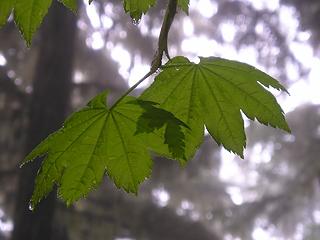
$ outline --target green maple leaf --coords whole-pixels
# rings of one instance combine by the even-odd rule
[[[183,57],[176,57],[169,62],[163,67],[163,71],[157,76],[153,84],[142,94],[141,99],[158,102],[162,108],[171,112],[178,118],[185,122],[193,131],[186,133],[186,151],[187,157],[191,156],[202,141],[204,125],[218,144],[222,144],[225,148],[243,157],[243,150],[246,145],[246,140],[243,121],[240,110],[251,119],[255,119],[264,124],[280,128],[286,131],[290,131],[285,119],[281,108],[274,97],[265,87],[272,87],[279,90],[286,91],[276,80],[259,70],[249,65],[243,63],[217,58],[202,58],[199,64],[192,63],[187,59]]]
[[[133,20],[138,22],[141,18],[143,13],[144,15],[149,9],[151,7],[156,3],[156,0],[124,0],[124,8],[126,12],[130,14],[130,15]],[[178,0],[178,6],[187,14],[188,14],[189,6],[189,0]]]
[[[160,110],[146,101],[137,101],[132,97],[127,97],[114,108],[110,109],[106,106],[106,91],[91,100],[85,108],[73,114],[65,122],[64,126],[41,143],[26,157],[24,164],[39,156],[46,155],[35,182],[35,189],[31,201],[32,208],[52,190],[55,183],[59,186],[58,193],[61,198],[69,204],[86,195],[101,182],[105,171],[120,189],[122,188],[129,192],[137,193],[138,185],[150,175],[152,162],[148,150],[155,146],[153,150],[165,155],[172,155],[183,158],[184,154],[180,146],[174,146],[175,143],[180,144],[184,139],[183,133],[175,137],[166,145],[167,137],[148,131],[155,126],[147,124],[136,124],[140,121],[150,123],[149,116]],[[163,126],[175,122],[169,126],[176,131],[181,131],[174,128],[186,125],[178,121],[173,115],[163,110],[159,117],[163,119],[156,127],[160,131]]]
[[[7,20],[9,13],[14,9],[14,17],[15,21],[19,28],[28,46],[30,46],[32,38],[34,34],[40,25],[44,17],[47,13],[50,6],[53,0],[2,0],[0,3],[0,26],[4,24]],[[73,11],[75,11],[77,6],[76,0],[61,0],[62,3]]]
[[[149,9],[151,7],[155,4],[156,0],[124,0],[124,8],[126,12],[130,14],[130,15],[133,20],[138,22],[141,18],[142,14],[146,13]]]
[[[14,17],[15,21],[19,28],[28,46],[30,46],[34,33],[36,32],[48,11],[49,8],[52,3],[52,0],[0,0],[0,27],[6,23],[8,17],[10,12],[14,9]],[[142,14],[146,13],[149,9],[151,7],[155,4],[156,0],[125,0],[123,1],[125,11],[130,14],[133,20],[137,22],[141,19]],[[74,12],[76,12],[77,6],[77,0],[58,0],[61,2],[67,7]],[[179,3],[183,10],[186,11],[187,4],[185,0],[180,0]],[[90,4],[93,0],[89,0]]]
[[[4,25],[6,22],[9,16],[9,15],[13,8],[14,2],[16,0],[4,0],[0,1],[0,27]]]
[[[189,10],[189,0],[178,0],[178,5],[188,16]]]
[[[74,12],[74,14],[77,10],[77,5],[78,7],[77,2],[77,0],[58,0],[60,1],[68,8]]]
[[[28,46],[30,46],[32,38],[32,37],[38,28],[44,17],[47,13],[49,6],[50,8],[51,2],[53,0],[16,0],[15,4],[14,5],[14,16],[16,23],[18,26],[23,36],[26,41]]]

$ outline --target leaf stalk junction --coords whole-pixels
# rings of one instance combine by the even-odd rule
[[[162,67],[162,63],[163,55],[164,53],[169,60],[171,59],[169,54],[168,47],[168,35],[176,14],[177,10],[177,0],[169,0],[166,10],[161,28],[160,33],[158,40],[158,46],[156,52],[152,61],[150,71],[135,84],[131,87],[114,103],[110,109],[111,110],[115,108],[121,101],[133,91],[144,81],[149,77],[155,73]]]

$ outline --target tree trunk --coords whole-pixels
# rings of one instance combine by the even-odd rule
[[[76,31],[76,17],[60,3],[54,0],[52,5],[40,31],[39,54],[37,62],[37,66],[34,72],[33,93],[29,108],[29,124],[26,141],[25,152],[28,153],[41,141],[49,134],[61,127],[67,111],[71,89],[72,69],[74,46],[74,42]],[[29,200],[32,194],[35,177],[42,161],[39,159],[33,163],[21,169],[19,175],[19,181],[17,191],[16,209],[14,219],[14,228],[12,240],[49,240],[51,236],[56,197],[52,192],[46,199],[42,201],[34,211],[29,211]]]

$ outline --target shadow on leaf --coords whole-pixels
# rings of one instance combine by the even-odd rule
[[[137,122],[137,126],[135,134],[146,133],[150,133],[160,129],[164,127],[164,143],[167,144],[170,152],[174,158],[182,158],[186,160],[185,151],[185,135],[182,128],[192,129],[182,121],[177,118],[170,112],[160,108],[156,107],[159,104],[151,101],[138,100],[134,100],[127,103],[137,105],[141,107],[144,111],[139,117]]]

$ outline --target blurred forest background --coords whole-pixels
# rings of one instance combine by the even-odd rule
[[[244,161],[217,146],[211,138],[207,136],[203,145],[185,168],[180,167],[178,163],[154,156],[154,168],[152,177],[141,186],[138,196],[129,195],[119,190],[106,178],[103,184],[86,198],[67,208],[53,192],[33,214],[28,208],[28,200],[33,189],[34,177],[41,161],[19,169],[19,163],[30,150],[50,133],[60,127],[65,117],[73,111],[80,108],[94,95],[107,88],[111,93],[111,102],[148,71],[155,49],[165,7],[167,1],[160,1],[137,25],[123,11],[122,0],[96,0],[89,6],[86,1],[81,3],[76,17],[55,1],[45,21],[34,40],[31,48],[27,49],[17,29],[11,19],[0,31],[0,240],[42,240],[46,239],[67,240],[131,240],[136,239],[149,240],[283,240],[320,240],[320,97],[320,0],[190,0],[190,16],[179,11],[170,33],[169,42],[171,56],[184,54],[196,62],[198,56],[218,56],[250,63],[277,78],[288,88],[291,96],[274,92],[284,109],[292,131],[291,135],[246,120],[248,143]],[[144,85],[134,93],[138,95],[143,89]]]

